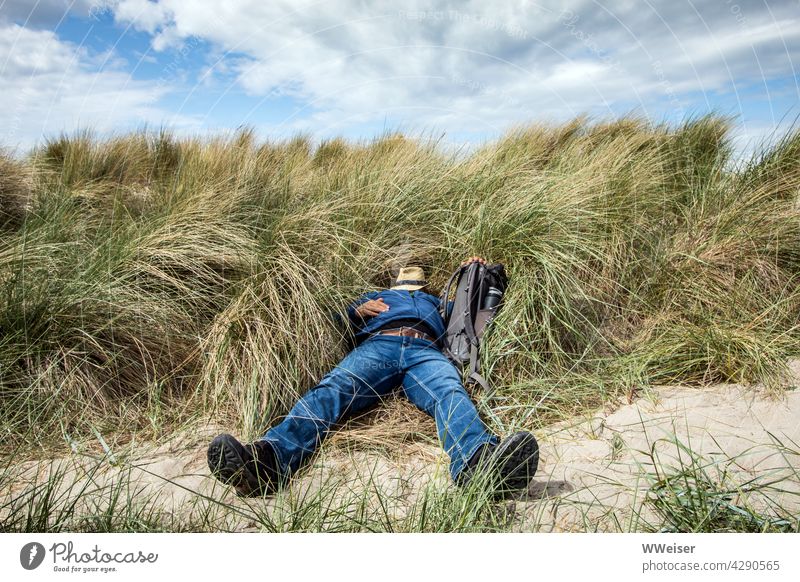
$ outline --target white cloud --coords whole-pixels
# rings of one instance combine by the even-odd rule
[[[114,9],[114,13],[116,18],[123,21],[131,22],[139,29],[151,34],[155,33],[157,28],[167,22],[170,17],[169,10],[166,5],[148,0],[123,0],[115,4]]]
[[[562,120],[585,112],[600,116],[633,110],[660,120],[715,105],[720,94],[741,102],[734,114],[748,110],[744,95],[755,87],[762,92],[757,98],[771,100],[770,79],[797,77],[793,64],[800,59],[800,17],[795,2],[755,0],[730,2],[658,2],[574,0],[541,2],[429,1],[371,1],[227,0],[223,2],[186,2],[179,0],[79,0],[83,13],[109,4],[117,22],[147,33],[156,52],[183,46],[202,47],[206,63],[197,66],[197,94],[212,88],[262,97],[267,108],[272,97],[289,95],[300,107],[267,131],[285,133],[300,129],[322,136],[372,124],[433,130],[498,132],[517,122],[544,119]],[[109,126],[168,115],[156,106],[167,85],[130,80],[121,68],[97,70],[89,55],[43,31],[28,51],[14,45],[2,77],[16,93],[2,93],[19,119],[45,120],[50,124],[70,126],[80,119]],[[40,18],[54,18],[67,0],[43,0]],[[7,27],[0,31],[0,47],[21,31]],[[6,15],[23,10],[21,1],[7,0]],[[779,123],[782,112],[775,109],[772,120],[760,119],[758,127]],[[44,104],[28,104],[29,94],[44,95]],[[800,98],[798,81],[788,90]]]
[[[730,91],[763,81],[765,76],[792,74],[791,63],[800,57],[800,21],[792,2],[739,2],[711,6],[688,3],[595,2],[585,1],[538,3],[437,2],[355,1],[321,2],[230,0],[223,3],[189,3],[178,0],[122,0],[115,17],[152,32],[155,49],[162,49],[193,35],[208,41],[228,56],[225,67],[236,72],[235,83],[253,95],[289,94],[301,100],[312,113],[285,121],[287,126],[315,130],[342,120],[382,120],[459,130],[474,122],[499,129],[517,121],[545,117],[560,119],[587,111],[606,115],[622,107],[659,117],[684,110],[681,97],[689,92]]]
[[[131,79],[127,72],[103,66],[106,55],[93,57],[89,52],[71,43],[62,41],[51,31],[25,28],[15,24],[0,25],[0,55],[6,55],[5,65],[0,70],[0,84],[3,88],[0,98],[0,143],[7,147],[26,149],[45,136],[87,127],[103,132],[148,122],[157,125],[170,116],[156,104],[166,91],[166,87]],[[174,120],[178,125],[189,123],[187,119],[179,118]]]
[[[1,0],[0,5],[0,21],[17,22],[29,27],[36,27],[53,26],[64,19],[70,14],[87,17],[90,13],[102,11],[108,4],[108,0],[37,0],[33,3],[29,0]]]

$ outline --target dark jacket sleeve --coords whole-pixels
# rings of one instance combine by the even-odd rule
[[[347,325],[342,315],[339,311],[330,311],[329,314],[334,323],[338,326],[343,327]]]

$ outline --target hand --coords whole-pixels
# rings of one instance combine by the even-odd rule
[[[382,312],[389,311],[389,306],[385,304],[383,298],[379,298],[376,300],[369,300],[359,305],[355,310],[355,314],[362,318],[375,316]]]
[[[483,265],[485,265],[487,261],[484,259],[478,256],[472,256],[462,262],[461,265],[462,267],[467,265],[473,262],[478,262],[482,264]]]

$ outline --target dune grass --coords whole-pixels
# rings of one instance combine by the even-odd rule
[[[655,509],[660,520],[657,524],[648,524],[653,531],[668,532],[702,532],[785,533],[800,532],[800,519],[795,512],[785,509],[784,485],[787,481],[798,482],[796,469],[789,475],[772,472],[744,478],[736,471],[736,459],[711,459],[694,452],[686,442],[674,441],[679,454],[678,465],[662,470],[658,454],[652,453],[653,472],[647,475],[650,482],[647,501]],[[775,443],[775,450],[796,457],[800,452],[797,448],[787,448],[781,443]],[[796,498],[797,492],[793,491],[788,494]]]
[[[765,442],[734,456],[717,453],[707,457],[693,450],[689,443],[669,435],[658,438],[644,455],[638,479],[615,484],[616,492],[630,495],[627,504],[608,504],[607,500],[580,495],[581,489],[554,498],[545,492],[501,498],[492,495],[494,475],[479,472],[465,488],[451,487],[447,475],[432,475],[420,467],[389,477],[380,467],[381,454],[353,457],[346,461],[351,470],[342,472],[341,457],[324,471],[308,466],[290,488],[282,488],[270,498],[235,498],[218,483],[194,485],[150,471],[151,465],[131,457],[121,448],[113,454],[78,453],[65,458],[16,465],[7,460],[0,475],[0,532],[152,532],[215,531],[238,532],[438,532],[442,533],[544,531],[556,530],[607,532],[666,532],[799,533],[797,458],[800,453],[796,442]],[[749,474],[739,468],[754,451],[770,460],[785,459],[772,469]],[[185,500],[177,502],[169,496],[186,491]],[[324,463],[331,450],[329,446],[319,454]],[[142,474],[156,478],[145,483]]]
[[[437,291],[461,259],[475,253],[506,264],[513,282],[482,356],[494,390],[475,396],[494,430],[564,418],[651,383],[760,383],[778,391],[800,336],[800,132],[793,131],[747,160],[734,159],[728,120],[709,115],[669,128],[630,117],[601,124],[579,119],[560,126],[530,125],[465,154],[449,154],[435,144],[391,133],[359,144],[338,139],[315,145],[303,135],[282,142],[259,142],[249,129],[210,139],[178,138],[163,130],[100,138],[88,132],[54,138],[21,158],[0,154],[0,422],[5,448],[35,456],[100,433],[156,438],[195,418],[210,418],[246,438],[260,433],[348,350],[349,336],[332,317],[360,292],[387,284],[393,272],[408,260],[424,264]]]

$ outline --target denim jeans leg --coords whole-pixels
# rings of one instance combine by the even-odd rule
[[[419,408],[435,418],[439,437],[444,449],[450,457],[450,475],[454,479],[481,444],[488,443],[496,443],[500,440],[488,431],[479,417],[477,410],[462,384],[460,376],[453,364],[437,349],[424,345],[424,340],[411,340],[403,353],[401,361],[405,370],[403,386],[407,398]]]
[[[306,459],[315,451],[330,428],[347,416],[361,411],[376,403],[400,384],[399,358],[400,344],[397,339],[380,337],[367,340],[352,351],[314,387],[304,394],[279,424],[268,430],[261,440],[269,441],[275,449],[281,469],[285,474],[290,475],[298,470]]]

